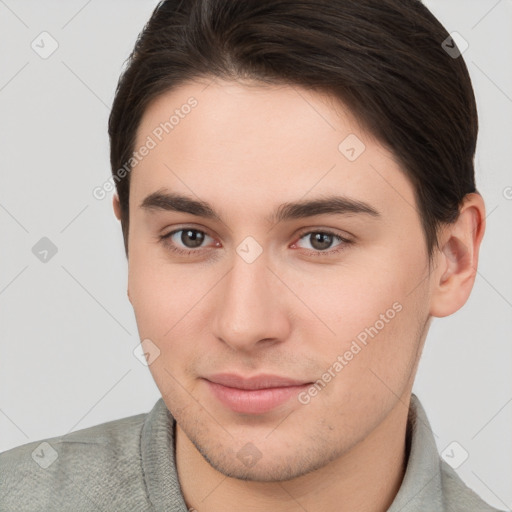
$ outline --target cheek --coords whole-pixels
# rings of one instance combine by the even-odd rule
[[[314,340],[318,356],[327,368],[335,362],[338,356],[346,354],[347,366],[359,369],[348,372],[352,379],[367,378],[368,369],[372,368],[393,380],[401,374],[406,378],[415,356],[421,331],[428,314],[427,280],[425,280],[425,256],[420,245],[409,244],[400,250],[387,247],[357,259],[357,263],[337,266],[311,274],[295,275],[295,282],[299,283],[297,293],[313,313],[305,312],[298,324],[304,339]]]
[[[135,312],[138,326],[143,330],[143,334],[148,337],[162,338],[171,334],[187,314],[201,298],[204,293],[205,283],[205,275],[192,265],[172,265],[162,257],[160,252],[150,247],[135,248],[130,255],[128,278],[128,284],[131,302]]]
[[[130,298],[134,311],[140,339],[149,339],[158,347],[159,357],[148,367],[163,394],[162,386],[178,386],[171,376],[175,376],[182,383],[184,375],[193,371],[195,358],[204,353],[204,340],[208,338],[208,332],[201,332],[210,324],[205,317],[205,308],[210,296],[208,292],[213,289],[222,276],[222,272],[212,269],[208,271],[191,264],[170,264],[148,248],[141,250],[135,249],[129,259],[129,284]]]
[[[294,275],[290,274],[286,281],[297,283],[293,290],[310,311],[301,315],[302,328],[316,329],[317,335],[322,332],[329,339],[341,342],[350,339],[379,321],[382,315],[387,319],[393,319],[399,306],[395,304],[404,302],[407,278],[396,271],[396,275],[379,267],[374,268],[361,262],[357,265],[332,267],[326,270],[320,268],[315,272],[298,272]]]
[[[318,418],[335,428],[340,425],[356,439],[363,432],[375,425],[390,411],[396,402],[397,396],[402,397],[409,384],[419,345],[420,326],[425,318],[420,306],[424,300],[425,289],[420,287],[413,293],[409,294],[408,278],[397,269],[392,272],[358,272],[353,266],[349,271],[338,274],[338,278],[322,288],[322,294],[310,294],[303,300],[310,305],[312,310],[320,312],[322,319],[336,334],[329,333],[316,318],[308,315],[309,321],[300,323],[300,331],[306,330],[304,337],[308,344],[307,353],[315,358],[323,372],[301,403],[307,403],[309,418]],[[318,332],[327,332],[327,336],[319,336]]]
[[[191,368],[198,351],[196,344],[197,337],[189,330],[198,324],[198,303],[204,294],[203,286],[199,285],[200,279],[193,275],[192,266],[171,266],[167,263],[153,261],[148,252],[134,250],[130,256],[129,267],[129,284],[130,298],[135,314],[140,340],[150,339],[152,350],[158,351],[158,355],[148,367],[157,386],[168,407],[175,412],[190,405],[187,396],[181,387],[187,383],[186,372]]]

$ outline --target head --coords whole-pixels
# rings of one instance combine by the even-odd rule
[[[134,310],[141,340],[149,340],[156,356],[149,368],[177,424],[212,466],[228,475],[255,480],[282,480],[310,472],[347,452],[383,422],[397,404],[397,396],[408,398],[431,317],[451,315],[465,303],[473,284],[484,225],[484,205],[475,187],[473,162],[478,128],[475,98],[463,57],[453,59],[441,46],[449,34],[418,0],[200,0],[161,2],[143,30],[119,82],[109,122],[112,170],[117,189],[113,207],[121,222],[129,268],[128,292]],[[272,373],[305,383],[295,398],[259,414],[234,411],[215,398],[206,378],[226,372],[247,376]],[[262,456],[256,465],[244,465],[237,455],[250,442]]]

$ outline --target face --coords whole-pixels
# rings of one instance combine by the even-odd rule
[[[271,86],[218,81],[189,83],[159,97],[146,111],[138,130],[136,148],[152,146],[131,172],[129,240],[129,293],[141,339],[150,355],[150,370],[179,428],[216,470],[233,477],[273,482],[303,475],[348,452],[383,422],[397,404],[397,396],[408,396],[429,318],[430,287],[426,246],[412,186],[389,151],[364,132],[349,112],[326,95],[289,86]],[[289,380],[278,382],[270,378],[243,380],[264,375],[278,376]],[[162,130],[163,124],[175,113],[172,129]],[[153,194],[175,194],[171,199]],[[240,381],[224,376],[233,373]]]

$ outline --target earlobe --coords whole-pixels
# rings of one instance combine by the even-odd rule
[[[477,193],[472,193],[467,195],[461,208],[458,219],[452,224],[446,225],[440,237],[440,249],[437,254],[434,273],[430,313],[434,317],[444,317],[454,313],[462,307],[469,297],[476,277],[478,262],[479,250],[485,228],[485,208],[482,197]]]
[[[120,222],[121,219],[121,211],[119,198],[116,192],[113,195],[113,207],[114,213],[116,217]]]

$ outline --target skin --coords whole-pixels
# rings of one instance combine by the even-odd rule
[[[465,304],[474,282],[485,219],[483,199],[477,194],[467,195],[456,223],[442,227],[431,267],[412,185],[390,152],[365,131],[346,109],[327,95],[288,86],[270,86],[247,82],[190,82],[160,96],[147,108],[138,130],[136,147],[192,95],[199,103],[131,172],[128,295],[133,306],[141,340],[149,338],[161,351],[149,368],[168,408],[176,420],[176,451],[178,475],[187,506],[200,511],[235,511],[244,502],[246,510],[379,511],[388,509],[400,487],[406,464],[405,440],[407,416],[413,381],[431,318],[450,315]],[[315,383],[350,347],[354,339],[397,302],[402,308],[307,405],[294,398],[267,413],[249,415],[233,412],[216,400],[201,377],[217,372],[233,372],[247,376],[270,373]],[[381,214],[325,214],[274,223],[265,218],[282,203],[324,197],[333,193],[368,203]],[[221,222],[186,213],[142,209],[140,204],[146,196],[163,188],[208,202],[220,214]],[[183,256],[172,252],[158,237],[180,228],[198,229],[208,235],[198,249],[180,232],[172,238],[176,247],[197,252]],[[348,134],[355,134],[367,147],[355,161],[349,161],[337,148]],[[262,249],[260,257],[248,264],[235,250],[248,235],[254,238]],[[341,246],[336,238],[322,251],[312,235],[326,229],[352,241]],[[244,465],[236,454],[250,442],[261,456],[253,466]],[[120,219],[119,201],[114,195],[114,211]]]

